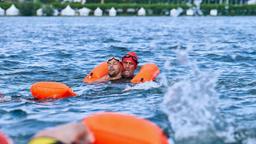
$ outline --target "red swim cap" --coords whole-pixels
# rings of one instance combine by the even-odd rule
[[[137,59],[136,62],[138,59],[138,57],[136,53],[134,52],[128,52],[127,54],[132,56],[136,58]]]
[[[136,67],[137,67],[138,61],[138,57],[136,53],[134,52],[129,52],[124,56],[122,58],[122,62],[125,61],[131,61],[135,66]]]

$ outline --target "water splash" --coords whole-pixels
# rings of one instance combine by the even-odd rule
[[[169,120],[175,133],[174,139],[178,143],[210,143],[219,141],[221,143],[230,142],[234,141],[233,133],[235,129],[222,119],[221,118],[219,110],[219,98],[218,94],[215,89],[218,76],[218,72],[201,71],[197,66],[196,62],[189,60],[188,52],[192,48],[190,47],[186,50],[182,50],[178,49],[176,52],[177,61],[181,64],[185,65],[185,69],[189,72],[188,76],[177,82],[171,86],[170,85],[166,94],[165,93],[163,104],[164,104],[163,108],[164,112],[168,115]]]
[[[129,84],[123,91],[124,92],[134,90],[148,90],[154,88],[158,88],[162,85],[156,82],[152,82],[154,81],[150,82],[147,82],[134,85],[130,86]]]
[[[246,144],[255,144],[256,143],[256,139],[254,138],[249,138],[243,143]]]

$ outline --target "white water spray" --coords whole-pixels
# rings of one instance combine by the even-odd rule
[[[151,81],[153,82],[148,82],[137,84],[132,86],[128,85],[123,91],[124,92],[132,90],[148,90],[154,88],[158,88],[162,85],[160,84],[156,83],[158,82]]]
[[[184,70],[189,71],[188,76],[177,82],[173,85],[169,87],[167,93],[165,94],[163,104],[164,104],[163,109],[168,116],[171,125],[174,131],[175,135],[174,137],[175,141],[181,141],[181,143],[207,143],[213,141],[209,139],[217,139],[221,137],[222,140],[226,142],[228,141],[230,142],[234,141],[233,134],[234,131],[232,127],[229,127],[228,130],[225,130],[225,135],[223,135],[223,130],[219,133],[216,127],[216,123],[220,122],[219,115],[218,106],[219,102],[218,94],[215,89],[218,75],[218,73],[208,72],[210,71],[205,72],[201,71],[197,66],[196,62],[189,60],[188,51],[190,50],[177,50],[177,55],[176,53],[177,60],[180,64],[185,65],[186,69]]]

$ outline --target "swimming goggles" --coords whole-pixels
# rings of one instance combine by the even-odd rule
[[[115,60],[120,62],[120,60],[119,59],[115,57],[112,57],[108,59],[107,62],[108,62],[114,59]]]
[[[127,54],[128,55],[126,55],[122,57],[122,61],[126,58],[132,58],[136,63],[137,64],[138,64],[138,60],[137,57]]]

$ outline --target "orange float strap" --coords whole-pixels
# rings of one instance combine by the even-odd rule
[[[103,113],[99,113],[86,117],[83,121],[83,122],[93,134],[95,138],[95,140],[94,144],[168,144],[168,141],[162,130],[156,125],[153,123],[147,120],[143,119],[130,115],[110,112],[101,112]]]
[[[11,144],[7,141],[9,141],[7,137],[2,133],[0,131],[0,144]]]
[[[131,81],[131,83],[137,84],[138,83],[148,82],[151,81],[155,80],[155,79],[160,72],[160,71],[156,64],[147,64],[143,65],[139,72]]]
[[[89,83],[92,83],[105,76],[108,74],[108,67],[107,62],[104,62],[100,64],[95,67],[83,80],[83,82],[91,84]]]
[[[72,90],[71,88],[70,88],[66,85],[62,83],[56,82],[37,82],[32,85],[30,89],[32,96],[36,98],[37,99],[55,99],[64,98],[72,96],[76,96],[76,95]]]

